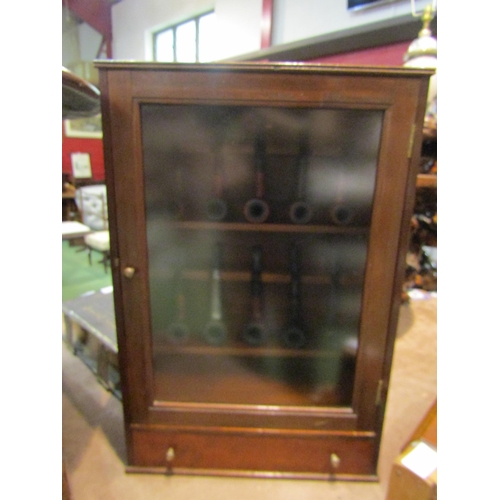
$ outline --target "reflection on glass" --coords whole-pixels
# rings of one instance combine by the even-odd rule
[[[196,62],[196,22],[193,20],[178,26],[176,30],[176,58],[177,62]]]
[[[147,231],[155,396],[157,401],[247,404],[282,406],[349,406],[352,400],[364,276],[383,111],[336,109],[297,109],[236,106],[144,105],[141,110],[145,175]],[[255,196],[255,157],[266,163],[258,181],[265,184],[265,198],[271,210],[265,222],[249,222],[243,209],[246,201]],[[214,195],[214,178],[226,188],[217,190],[226,205],[225,218],[220,222],[208,217],[206,207]],[[309,217],[291,221],[290,208],[297,200],[306,200],[312,211]],[[223,328],[207,333],[207,321],[223,322]],[[183,201],[177,217],[171,217],[171,205]],[[256,156],[256,146],[263,137],[266,147]]]

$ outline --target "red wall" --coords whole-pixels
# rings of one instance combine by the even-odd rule
[[[332,55],[319,58],[308,61],[314,63],[336,64],[355,65],[397,66],[402,66],[404,62],[403,58],[412,40],[404,42],[346,53]]]
[[[64,131],[64,123],[62,129],[63,136],[62,141],[62,173],[72,174],[71,153],[76,152],[82,152],[89,153],[90,157],[92,172],[92,179],[99,181],[105,179],[104,166],[102,139],[80,138],[66,137]]]

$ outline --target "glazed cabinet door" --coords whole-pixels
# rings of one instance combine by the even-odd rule
[[[399,295],[405,231],[411,205],[413,134],[424,113],[426,76],[416,72],[401,74],[262,67],[112,65],[101,66],[107,173],[114,219],[111,225],[118,335],[130,466],[157,471],[236,473],[374,478],[396,319],[394,301]]]
[[[141,108],[142,138],[149,289],[150,293],[153,375],[153,401],[281,407],[352,407],[355,354],[357,347],[370,220],[383,115],[381,111],[274,108],[247,106],[144,104]],[[364,181],[353,184],[357,176]]]

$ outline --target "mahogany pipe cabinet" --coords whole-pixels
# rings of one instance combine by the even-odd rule
[[[97,61],[99,68],[116,321],[129,472],[231,475],[356,480],[377,480],[377,463],[398,314],[418,166],[429,71],[413,69],[323,66],[302,64],[162,64]]]

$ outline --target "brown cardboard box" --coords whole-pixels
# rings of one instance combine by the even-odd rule
[[[395,461],[392,468],[386,500],[437,500],[437,406],[435,402],[413,435],[410,441]]]
[[[430,446],[421,440],[413,443],[398,457],[393,465],[386,500],[437,500],[437,468],[429,467],[433,470],[428,474],[415,472],[419,469],[410,467],[405,462],[405,458],[411,458],[413,453],[419,453],[419,446]],[[425,466],[421,469],[426,470]]]

